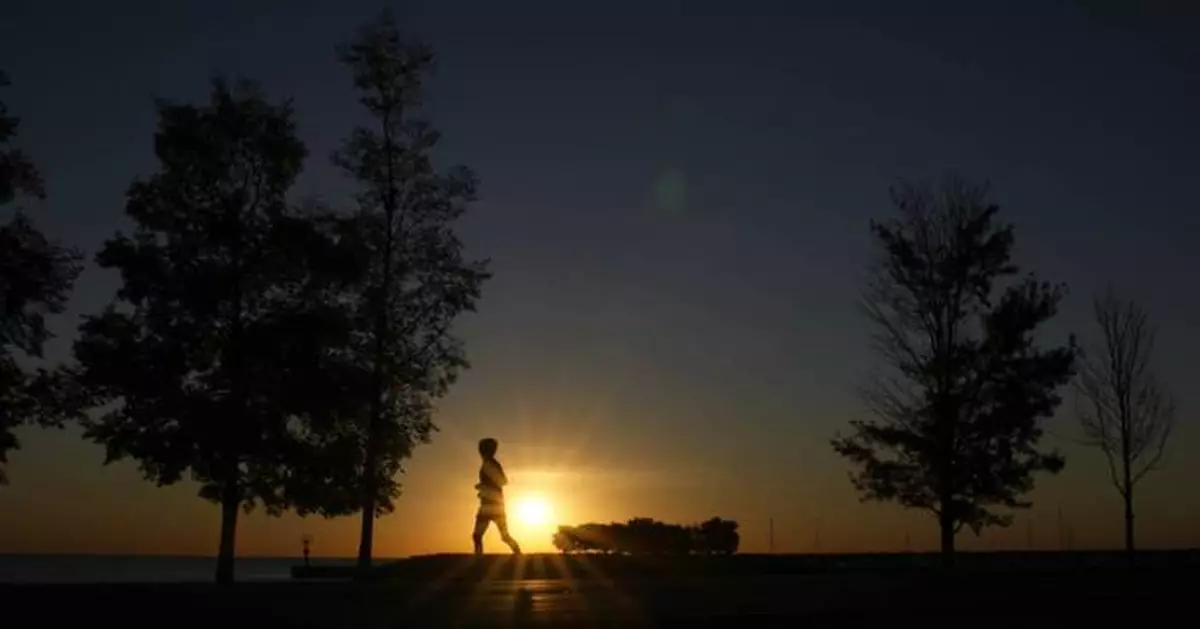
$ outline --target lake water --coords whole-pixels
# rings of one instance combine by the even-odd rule
[[[193,582],[212,582],[217,561],[214,557],[77,555],[0,555],[0,583]],[[235,561],[235,578],[242,581],[272,581],[290,579],[290,568],[303,562],[298,558],[258,557],[241,557]],[[313,565],[353,565],[354,559],[313,558]]]

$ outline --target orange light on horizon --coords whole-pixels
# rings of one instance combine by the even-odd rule
[[[509,508],[510,524],[513,535],[531,550],[551,550],[550,540],[558,524],[556,509],[553,502],[545,493],[531,492],[515,495]]]

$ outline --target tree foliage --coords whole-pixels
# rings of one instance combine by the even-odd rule
[[[875,329],[874,344],[886,366],[862,391],[873,417],[851,422],[851,434],[834,439],[833,448],[853,464],[852,482],[865,500],[895,501],[906,507],[928,510],[938,517],[944,552],[953,552],[954,534],[965,525],[977,533],[986,526],[1011,524],[1012,515],[995,509],[1029,507],[1023,496],[1033,488],[1035,472],[1056,472],[1064,466],[1060,454],[1038,450],[1043,418],[1049,418],[1061,401],[1058,389],[1071,378],[1076,351],[1073,338],[1063,345],[1043,349],[1034,342],[1035,331],[1055,314],[1065,288],[1037,281],[1032,275],[1021,277],[1012,259],[1014,227],[996,223],[997,206],[986,201],[986,189],[951,177],[938,189],[904,184],[891,192],[899,217],[870,225],[881,254],[865,295],[865,309]]]
[[[1111,482],[1121,496],[1125,507],[1125,542],[1127,551],[1134,551],[1134,489],[1138,482],[1161,462],[1174,425],[1174,407],[1171,395],[1153,372],[1152,358],[1156,334],[1145,310],[1133,301],[1120,298],[1110,289],[1106,294],[1093,300],[1093,316],[1101,336],[1085,353],[1076,383],[1078,417],[1087,443],[1102,450],[1108,464]]]
[[[355,128],[334,161],[359,183],[358,210],[349,224],[346,242],[363,264],[360,283],[346,301],[354,310],[357,358],[371,375],[364,395],[347,400],[348,416],[357,420],[343,426],[343,434],[358,441],[361,454],[350,492],[358,497],[363,519],[359,563],[370,564],[374,517],[391,511],[400,487],[397,477],[415,447],[431,439],[435,400],[444,395],[467,363],[461,342],[450,332],[459,313],[473,310],[482,284],[489,276],[485,261],[467,260],[452,226],[475,197],[476,178],[465,166],[437,171],[430,156],[440,137],[420,115],[424,78],[432,68],[433,56],[428,46],[404,40],[391,16],[386,13],[360,30],[358,37],[338,52],[341,60],[350,70],[362,104],[372,119],[370,126]]]
[[[20,194],[30,195],[39,199],[45,198],[44,182],[39,171],[26,154],[19,148],[11,144],[16,135],[21,119],[9,114],[7,105],[0,100],[0,205],[9,204]],[[10,83],[6,74],[0,71],[0,88],[8,87]]]
[[[25,213],[18,209],[8,220],[0,223],[0,485],[7,482],[6,465],[8,452],[20,446],[13,429],[25,423],[57,424],[61,417],[57,409],[65,392],[62,373],[39,368],[31,371],[28,362],[42,358],[44,345],[51,335],[46,325],[46,315],[62,313],[72,285],[80,270],[80,253],[51,241],[36,228]],[[45,197],[44,183],[37,169],[24,152],[12,145],[20,120],[10,115],[4,102],[0,100],[0,207],[12,203],[20,194],[40,199]],[[6,77],[0,72],[0,88],[8,85]]]
[[[714,517],[704,522],[687,526],[663,523],[649,518],[634,518],[625,523],[611,523],[607,524],[589,523],[577,526],[560,526],[553,538],[554,547],[565,553],[576,552],[595,552],[638,555],[687,554],[735,554],[740,541],[737,522]]]
[[[305,148],[295,134],[290,105],[267,103],[252,82],[232,86],[217,80],[207,105],[159,103],[154,149],[161,168],[149,178],[135,181],[128,190],[126,212],[136,226],[132,235],[118,234],[106,242],[96,258],[99,267],[118,270],[122,280],[116,303],[84,321],[75,348],[79,380],[102,413],[85,421],[85,437],[105,445],[108,461],[134,458],[147,479],[166,486],[189,476],[200,483],[200,496],[222,505],[222,532],[217,579],[230,581],[237,512],[260,504],[274,514],[305,495],[293,479],[297,469],[319,468],[319,459],[301,438],[303,420],[327,421],[338,382],[351,379],[330,349],[348,344],[352,328],[336,303],[327,301],[335,272],[320,265],[338,251],[319,219],[290,209],[284,196],[302,168]]]

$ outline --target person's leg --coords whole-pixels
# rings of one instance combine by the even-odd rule
[[[476,516],[472,538],[474,546],[474,554],[481,555],[483,551],[483,545],[482,541],[489,524],[490,518],[481,510]]]
[[[499,532],[501,533],[502,539],[510,548],[514,554],[520,554],[521,550],[516,540],[510,535],[508,530],[506,516],[502,515],[495,519]]]

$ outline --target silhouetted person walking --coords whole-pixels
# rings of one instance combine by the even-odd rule
[[[483,537],[490,523],[495,522],[504,542],[511,548],[514,554],[520,554],[520,548],[516,540],[512,538],[508,531],[503,492],[503,487],[508,483],[500,462],[496,458],[498,443],[494,438],[481,439],[478,448],[483,461],[479,473],[479,482],[475,487],[478,491],[480,505],[475,520],[473,535],[474,551],[476,555],[483,554]]]

